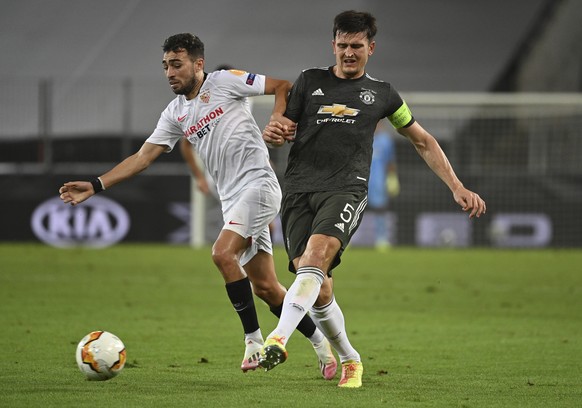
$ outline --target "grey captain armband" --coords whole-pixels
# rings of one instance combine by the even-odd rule
[[[97,177],[91,181],[95,194],[105,190],[105,188],[100,178],[98,177]]]

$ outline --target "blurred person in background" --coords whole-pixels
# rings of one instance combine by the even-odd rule
[[[274,172],[269,163],[269,155],[260,131],[245,101],[247,97],[264,94],[275,95],[274,106],[283,111],[291,82],[237,70],[204,72],[204,46],[199,38],[189,33],[172,35],[164,41],[162,66],[172,91],[177,95],[162,113],[155,129],[137,153],[127,158],[103,175],[92,180],[67,182],[59,189],[60,197],[66,204],[77,205],[94,195],[142,172],[162,154],[170,152],[179,141],[185,138],[196,147],[197,153],[215,183],[222,207],[224,225],[212,248],[212,259],[224,278],[227,294],[242,323],[244,334],[245,350],[241,368],[243,372],[256,369],[263,340],[253,298],[253,292],[267,304],[275,315],[280,316],[286,290],[278,281],[275,271],[268,225],[276,216],[280,207],[281,190]],[[322,375],[328,380],[335,375],[337,363],[328,342],[307,315],[297,327],[311,342],[317,354]]]
[[[201,168],[198,163],[198,157],[191,143],[184,137],[180,142],[180,151],[183,158],[189,168],[191,173],[195,180],[197,188],[202,194],[207,195],[212,194],[212,196],[218,199],[218,193],[210,175],[206,170]]]
[[[389,235],[388,222],[386,218],[388,206],[391,199],[397,197],[400,191],[400,185],[397,170],[395,144],[393,139],[387,128],[385,120],[381,120],[377,125],[373,141],[373,149],[370,172],[368,187],[368,212],[372,215],[374,224],[375,246],[379,251],[384,251],[391,246]]]
[[[333,293],[332,270],[341,262],[340,257],[360,223],[366,203],[374,134],[377,123],[387,117],[394,128],[411,142],[423,159],[450,189],[454,199],[471,218],[485,214],[485,202],[475,193],[465,188],[454,172],[447,158],[434,137],[415,120],[410,110],[398,93],[389,83],[374,78],[366,73],[365,67],[376,46],[374,39],[376,32],[375,18],[368,12],[345,11],[334,18],[332,47],[335,58],[335,66],[307,69],[302,72],[291,90],[285,111],[280,104],[275,107],[269,123],[263,131],[263,138],[270,146],[281,146],[287,141],[292,142],[283,183],[284,191],[281,210],[284,240],[289,259],[289,269],[297,275],[287,292],[278,326],[267,336],[260,357],[260,365],[268,371],[287,360],[286,345],[298,322],[308,313],[336,350],[342,364],[342,374],[338,386],[345,388],[358,388],[362,386],[363,365],[361,356],[348,339],[344,316]],[[295,135],[290,130],[289,119],[297,125]]]

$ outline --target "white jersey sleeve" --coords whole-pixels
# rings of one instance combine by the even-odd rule
[[[236,98],[262,95],[264,94],[266,78],[264,75],[249,73],[244,71],[234,70],[220,71],[213,73],[214,78],[224,86],[223,89],[225,93],[229,93],[231,97]]]
[[[155,129],[151,135],[146,141],[146,142],[154,144],[167,146],[167,153],[171,152],[176,144],[184,134],[179,125],[180,117],[176,115],[178,97],[171,102],[161,114]]]

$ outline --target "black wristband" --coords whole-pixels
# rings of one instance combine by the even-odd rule
[[[97,177],[92,180],[91,181],[95,194],[96,194],[104,190],[103,186],[99,178]]]

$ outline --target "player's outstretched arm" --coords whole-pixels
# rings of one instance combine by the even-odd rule
[[[65,183],[59,188],[59,192],[61,200],[65,203],[69,203],[74,206],[84,201],[90,197],[95,194],[94,188],[90,182],[84,181],[73,181]]]
[[[108,172],[101,176],[94,183],[99,182],[103,189],[109,188],[118,183],[134,176],[147,168],[160,154],[166,150],[166,146],[150,144],[146,142],[137,153],[128,157]],[[68,203],[74,206],[86,200],[98,192],[92,183],[87,181],[71,181],[63,184],[59,189],[60,198],[64,203]]]
[[[478,217],[486,213],[486,205],[484,200],[477,194],[465,188],[461,182],[457,177],[447,157],[434,137],[429,133],[416,122],[406,128],[401,128],[397,131],[410,140],[419,154],[433,171],[449,188],[453,194],[453,198],[461,207],[463,211],[469,212],[469,218]]]
[[[265,82],[265,88],[264,95],[275,95],[275,98],[273,110],[273,114],[278,114],[283,115],[286,109],[287,103],[287,99],[289,92],[292,87],[292,83],[285,80],[281,80],[269,77],[266,77]]]
[[[275,94],[275,99],[274,106],[270,120],[263,132],[263,138],[266,143],[271,146],[278,147],[282,146],[287,140],[292,141],[295,133],[296,125],[295,123],[283,115],[286,109],[287,103],[287,98],[292,85],[289,81],[274,79],[267,76],[265,86],[265,94]]]

